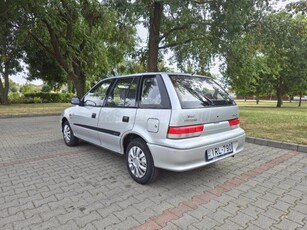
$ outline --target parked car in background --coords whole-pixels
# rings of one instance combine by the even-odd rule
[[[234,155],[242,151],[245,140],[245,133],[240,127],[238,106],[224,90],[214,81],[208,77],[185,74],[156,72],[113,77],[102,80],[80,99],[73,97],[71,101],[75,106],[65,110],[61,118],[61,124],[64,141],[68,146],[77,145],[80,139],[121,154],[125,155],[128,170],[132,178],[140,184],[146,184],[152,182],[156,177],[160,168],[179,172],[198,168]]]

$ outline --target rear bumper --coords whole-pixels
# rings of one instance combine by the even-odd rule
[[[151,144],[148,143],[148,146],[152,154],[155,166],[155,167],[169,170],[174,171],[185,171],[201,167],[215,162],[234,155],[242,151],[244,147],[245,138],[245,134],[244,132],[239,135],[225,140],[212,143],[205,143],[201,146],[199,146],[192,148],[182,149]],[[206,160],[206,150],[224,145],[232,142],[233,146],[233,153],[220,157],[220,158],[209,161]],[[193,141],[192,137],[190,141]]]

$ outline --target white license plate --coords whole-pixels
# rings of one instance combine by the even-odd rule
[[[228,154],[233,153],[233,144],[231,143],[210,149],[207,150],[206,155],[207,161],[213,160]]]

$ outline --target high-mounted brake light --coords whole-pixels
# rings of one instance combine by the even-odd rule
[[[172,126],[174,127],[169,127],[167,137],[173,139],[179,139],[193,137],[200,136],[204,128],[204,125],[194,125],[192,126],[184,126],[178,127]]]
[[[235,119],[229,120],[229,124],[231,127],[235,126],[239,126],[240,125],[240,121],[239,118],[237,118]]]

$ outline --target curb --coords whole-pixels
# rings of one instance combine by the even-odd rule
[[[16,118],[31,117],[38,117],[53,116],[59,116],[62,114],[60,113],[47,113],[45,114],[25,114],[11,115],[7,115],[1,116],[0,114],[0,119],[12,118]]]
[[[291,143],[284,142],[271,140],[258,138],[250,137],[246,137],[246,142],[251,143],[258,144],[256,145],[261,145],[278,148],[290,150],[307,153],[307,145],[303,145]]]

